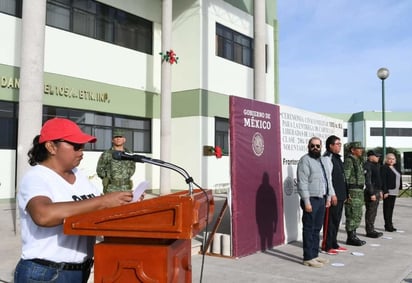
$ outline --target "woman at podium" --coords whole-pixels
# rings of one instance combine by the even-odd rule
[[[64,219],[70,216],[129,203],[132,199],[132,192],[116,192],[101,196],[99,190],[91,184],[87,177],[76,168],[82,160],[84,144],[96,142],[96,138],[83,132],[78,125],[70,120],[61,118],[54,118],[45,122],[39,135],[34,138],[32,147],[28,152],[30,168],[23,177],[18,190],[17,199],[21,225],[22,252],[21,257],[15,269],[14,282],[18,283],[27,282],[87,282],[93,262],[93,246],[96,238],[87,236],[66,235],[62,232]]]

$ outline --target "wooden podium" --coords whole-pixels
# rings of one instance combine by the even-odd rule
[[[192,278],[191,261],[191,239],[195,236],[207,225],[206,221],[212,221],[214,208],[214,202],[211,190],[194,190],[191,196],[188,191],[180,192],[126,205],[65,218],[64,229],[64,234],[99,236],[104,236],[104,240],[95,245],[94,252],[95,263],[94,268],[94,282],[104,283],[113,282],[126,283],[139,282],[157,282],[161,283],[184,282],[190,283]]]

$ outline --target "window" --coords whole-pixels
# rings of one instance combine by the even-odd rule
[[[126,138],[126,142],[125,147],[129,150],[136,152],[151,153],[151,120],[147,119],[101,113],[89,112],[79,110],[46,106],[43,107],[43,122],[54,117],[61,117],[69,119],[77,123],[83,131],[91,135],[96,136],[98,142],[91,144],[86,144],[85,150],[92,150],[100,151],[105,150],[111,147],[112,135],[114,129],[119,128],[123,130]]]
[[[96,39],[96,2],[92,1],[74,1],[73,4],[73,32],[83,35],[92,37]]]
[[[96,39],[97,39],[108,42],[114,42],[114,22],[110,19],[113,19],[115,15],[115,9],[111,9],[110,7],[102,5],[97,6],[98,13],[97,11],[96,22]],[[150,36],[149,35],[148,39],[152,37]]]
[[[22,0],[0,0],[0,12],[11,15],[17,17],[21,18],[22,14]]]
[[[153,44],[153,26],[152,22],[118,9],[114,8],[93,0],[47,0],[47,7],[46,24],[50,26],[90,37],[149,54],[153,54],[152,50]]]
[[[153,41],[153,23],[147,20],[126,12],[93,0],[47,0],[46,23],[49,26],[86,36],[142,52],[152,55]],[[0,12],[21,18],[22,16],[22,0],[0,0]]]
[[[2,133],[0,136],[0,149],[17,149],[17,127],[18,123],[17,118],[17,105],[16,103],[0,101],[0,128],[2,129]]]
[[[253,39],[237,32],[224,26],[220,24],[216,23],[216,55],[249,67],[253,67]]]
[[[215,120],[215,146],[220,146],[224,155],[228,155],[229,151],[229,120],[224,118],[220,118],[216,117]]]
[[[412,128],[385,128],[386,134],[386,136],[390,136],[407,137],[412,137]],[[381,127],[371,127],[370,130],[370,136],[382,136],[382,134],[383,132]]]
[[[54,4],[47,4],[47,9],[46,13],[47,17],[46,23],[51,26],[68,31],[70,31],[70,7],[61,3],[56,3]]]

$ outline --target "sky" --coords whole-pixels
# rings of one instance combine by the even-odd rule
[[[384,81],[385,111],[412,112],[412,0],[277,0],[277,12],[279,32],[279,82],[280,104],[315,112],[352,113],[364,111],[382,111],[382,82],[377,76],[377,70],[382,67],[389,69],[389,77]]]

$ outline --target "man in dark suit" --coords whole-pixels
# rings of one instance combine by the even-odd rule
[[[326,253],[330,255],[335,255],[339,252],[344,252],[348,250],[344,247],[338,245],[337,239],[337,235],[342,216],[343,209],[345,200],[346,200],[348,195],[343,166],[343,162],[340,154],[342,145],[340,138],[334,135],[330,135],[326,141],[326,151],[324,156],[329,158],[333,165],[332,174],[332,181],[336,196],[332,196],[331,206],[326,209],[324,221],[323,231],[322,252]]]

